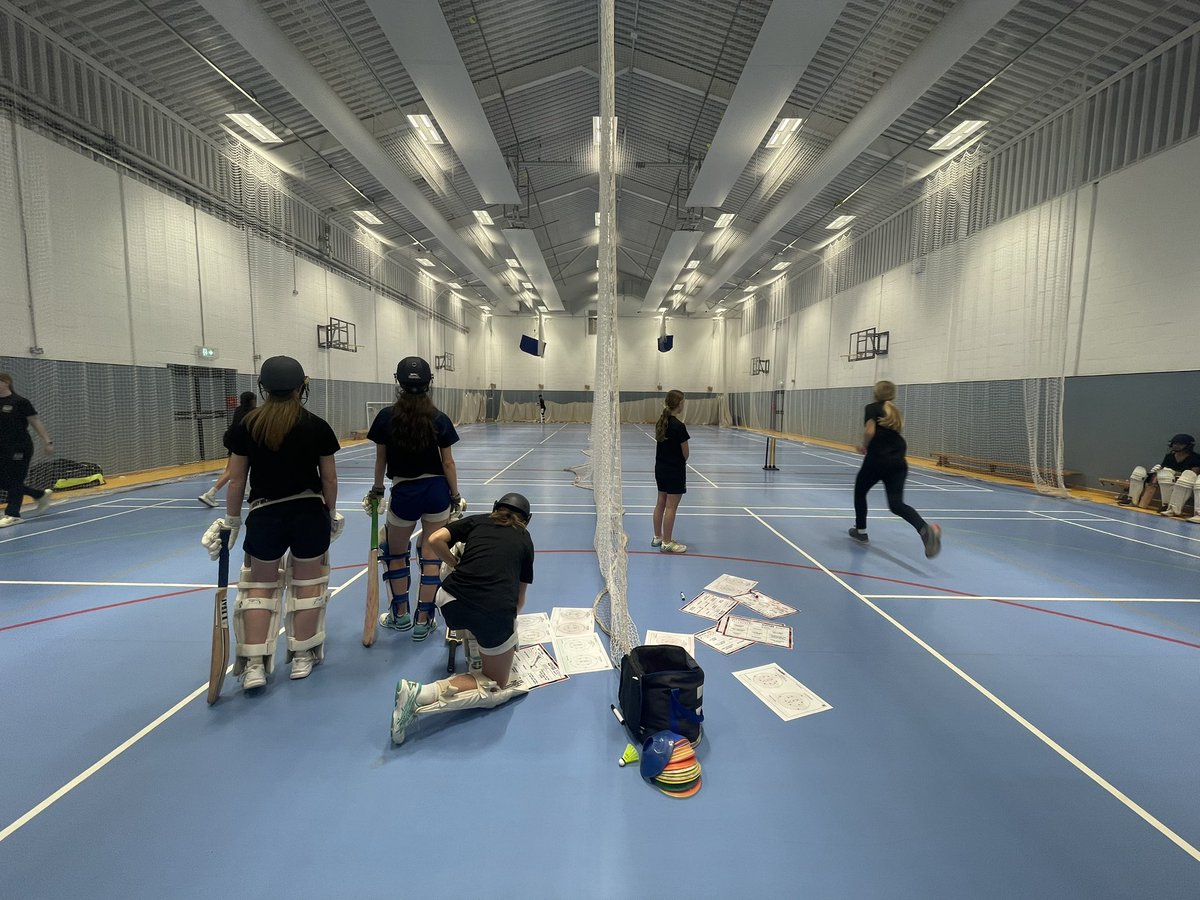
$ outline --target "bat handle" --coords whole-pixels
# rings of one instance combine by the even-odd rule
[[[231,534],[231,530],[222,528],[219,532],[220,546],[218,561],[218,587],[224,588],[228,586],[229,560],[229,539]]]

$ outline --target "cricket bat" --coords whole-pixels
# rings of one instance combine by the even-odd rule
[[[209,682],[206,702],[211,706],[219,698],[229,661],[229,641],[227,600],[229,569],[229,544],[230,530],[223,529],[219,532],[221,545],[218,561],[218,583],[214,601],[214,614]]]
[[[379,504],[378,498],[374,498],[371,507],[370,549],[367,568],[367,595],[362,642],[365,647],[371,647],[376,639],[379,611],[379,574],[378,570],[379,540],[378,532]]]

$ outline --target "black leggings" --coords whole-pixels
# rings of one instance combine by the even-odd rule
[[[0,461],[0,489],[6,492],[5,516],[19,517],[24,494],[36,499],[41,498],[45,491],[31,487],[23,483],[29,468],[29,457],[33,454],[31,450],[24,454],[24,459],[9,459]]]
[[[877,482],[884,481],[889,510],[906,521],[919,532],[926,526],[926,522],[915,509],[904,503],[903,492],[908,470],[907,461],[902,457],[875,457],[867,455],[856,478],[854,490],[856,529],[865,530],[867,526],[867,493]]]

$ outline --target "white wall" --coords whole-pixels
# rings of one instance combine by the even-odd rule
[[[252,374],[262,358],[283,354],[298,358],[312,377],[390,384],[397,361],[404,356],[455,353],[456,372],[438,372],[439,385],[460,388],[481,377],[467,335],[321,266],[297,257],[288,249],[231,225],[20,127],[0,131],[0,272],[5,326],[0,329],[0,355],[25,356],[34,339],[28,307],[33,306],[38,340],[48,359],[156,366],[170,363],[230,368]],[[332,316],[355,323],[357,353],[318,349],[316,326]],[[404,276],[398,288],[448,314],[461,313],[444,288],[415,273]],[[197,359],[197,346],[215,347],[220,355],[211,363]],[[479,330],[481,321],[469,315],[467,326]],[[26,278],[26,243],[31,278]]]

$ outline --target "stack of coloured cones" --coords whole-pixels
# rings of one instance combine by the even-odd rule
[[[685,738],[681,738],[674,746],[670,760],[663,771],[651,780],[666,795],[678,798],[692,797],[701,789],[701,768],[691,743]]]

